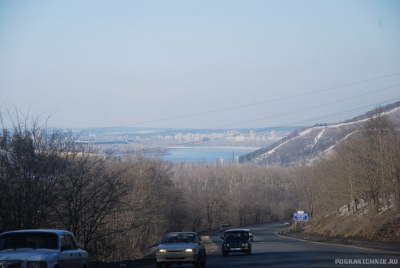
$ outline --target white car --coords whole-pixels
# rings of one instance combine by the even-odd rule
[[[89,264],[88,252],[79,248],[74,236],[71,232],[60,230],[36,229],[32,230],[22,230],[5,232],[0,235],[0,267],[25,268],[88,268]]]
[[[164,265],[165,267],[169,267],[174,264],[193,264],[195,268],[201,267],[205,267],[206,263],[206,250],[204,245],[201,240],[200,236],[195,232],[170,232],[165,235],[158,246],[156,252],[156,267],[160,268]]]

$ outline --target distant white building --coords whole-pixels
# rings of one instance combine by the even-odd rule
[[[186,134],[184,139],[186,140],[184,141],[192,141],[192,134],[190,133],[188,133]]]
[[[237,142],[241,141],[245,141],[245,135],[243,134],[241,134],[235,137],[237,138],[235,139]]]
[[[254,130],[251,130],[249,135],[249,139],[252,140],[256,140],[256,135]]]
[[[175,139],[179,141],[182,141],[183,139],[183,134],[181,133],[179,133],[175,135]]]

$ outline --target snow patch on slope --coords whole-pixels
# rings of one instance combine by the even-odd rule
[[[315,137],[314,142],[314,146],[322,136],[325,130],[325,128]]]

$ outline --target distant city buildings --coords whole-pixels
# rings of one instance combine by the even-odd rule
[[[250,132],[228,131],[225,133],[212,133],[202,134],[198,133],[194,134],[190,133],[178,133],[172,137],[168,135],[164,136],[164,140],[170,140],[191,142],[194,141],[232,141],[236,142],[255,141],[266,141],[273,142],[277,141],[291,132],[289,131],[283,131],[281,134],[276,131],[264,132],[258,132],[251,130]]]
[[[170,146],[179,145],[183,146],[187,145],[204,146],[257,146],[262,147],[273,143],[290,134],[294,130],[272,130],[268,131],[250,130],[217,130],[214,132],[201,133],[194,130],[175,132],[173,129],[169,130],[158,130],[156,131],[124,129],[120,129],[108,132],[101,132],[101,130],[92,129],[84,133],[87,135],[82,135],[82,139],[86,142],[101,143],[115,143],[122,142],[142,147],[157,146]]]

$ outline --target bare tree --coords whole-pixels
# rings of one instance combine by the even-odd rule
[[[365,143],[369,145],[366,151],[367,154],[371,160],[368,166],[374,173],[377,186],[376,186],[378,194],[382,191],[383,197],[388,207],[390,198],[389,193],[391,177],[389,172],[387,172],[387,163],[390,163],[390,157],[391,147],[393,146],[396,136],[393,124],[386,115],[383,115],[383,109],[379,108],[374,111],[373,115],[366,123],[362,132]],[[379,207],[379,197],[376,202]]]
[[[56,130],[49,130],[44,127],[39,125],[39,118],[34,118],[30,121],[26,117],[22,120],[18,115],[14,117],[9,113],[11,125],[11,129],[7,129],[2,118],[2,132],[0,136],[0,203],[1,209],[0,230],[13,229],[40,228],[45,228],[54,225],[52,214],[52,208],[57,201],[58,197],[55,190],[57,178],[64,169],[64,160],[61,154],[69,150],[69,135]]]
[[[393,146],[390,147],[391,156],[388,161],[388,166],[387,167],[389,175],[390,181],[390,191],[392,194],[397,210],[397,212],[400,212],[400,133],[397,133],[397,134],[394,140]]]
[[[136,155],[135,157],[122,159],[120,164],[124,167],[123,182],[129,186],[129,192],[124,199],[127,206],[127,210],[115,214],[115,221],[113,224],[124,231],[109,237],[108,243],[115,245],[111,259],[125,259],[141,257],[150,245],[158,240],[167,230],[182,229],[186,218],[185,210],[185,200],[184,193],[180,193],[173,185],[171,178],[172,174],[169,165],[165,162],[158,159],[147,158],[141,155]]]
[[[60,223],[61,227],[74,232],[77,238],[82,242],[85,249],[94,250],[88,246],[94,240],[99,241],[104,237],[110,235],[110,230],[106,228],[108,216],[122,212],[127,209],[124,202],[125,198],[131,188],[122,181],[121,177],[124,171],[123,169],[116,168],[112,159],[106,159],[104,155],[100,155],[90,149],[87,153],[82,146],[78,151],[71,153],[67,156],[68,160],[68,164],[64,173],[57,181],[57,188],[60,199],[62,200],[55,209]],[[119,232],[123,230],[118,229],[113,232]]]

